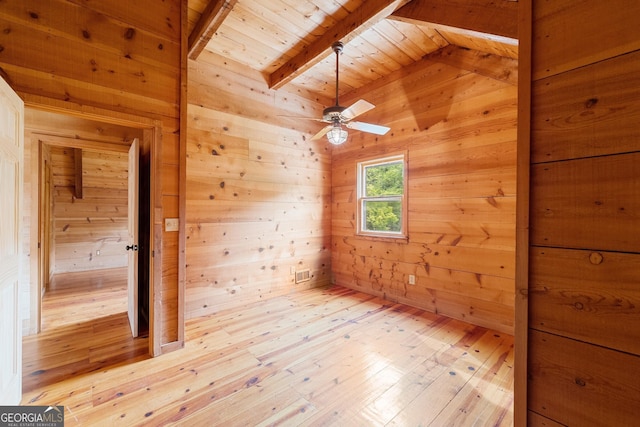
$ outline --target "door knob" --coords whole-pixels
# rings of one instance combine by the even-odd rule
[[[129,250],[138,251],[139,249],[138,245],[127,245],[126,248],[126,250]]]

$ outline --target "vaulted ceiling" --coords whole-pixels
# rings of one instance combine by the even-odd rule
[[[434,52],[452,45],[498,56],[516,59],[518,54],[517,31],[517,2],[509,0],[285,0],[188,0],[189,24],[189,57],[196,60],[205,50],[232,60],[261,73],[270,87],[276,89],[287,85],[298,86],[320,98],[333,99],[335,92],[335,56],[331,46],[334,41],[341,40],[345,46],[340,61],[340,95],[350,92],[411,64]]]

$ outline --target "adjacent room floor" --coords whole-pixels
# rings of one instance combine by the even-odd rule
[[[24,381],[23,404],[65,406],[65,426],[123,425],[254,426],[262,425],[411,426],[512,426],[513,376],[513,337],[340,287],[314,289],[187,321],[185,348],[156,358],[147,357],[147,338],[131,339],[126,313],[126,273],[114,271],[107,280],[98,275],[69,275],[44,297],[43,333],[23,339]]]

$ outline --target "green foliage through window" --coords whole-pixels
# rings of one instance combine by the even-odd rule
[[[378,232],[396,234],[403,234],[403,217],[404,173],[404,157],[397,156],[392,158],[382,159],[378,162],[370,162],[359,164],[360,201],[361,217],[360,232]]]
[[[386,231],[401,232],[401,219],[402,214],[400,202],[391,201],[387,202],[373,201],[365,201],[364,205],[366,224],[366,230],[373,231]]]
[[[403,195],[403,164],[399,162],[379,165],[373,166],[369,166],[365,168],[365,175],[366,187],[365,196],[369,197],[393,195]]]

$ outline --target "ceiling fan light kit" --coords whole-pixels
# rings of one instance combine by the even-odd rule
[[[348,135],[347,131],[341,128],[340,124],[335,124],[327,133],[327,138],[331,144],[335,145],[339,145],[343,143],[347,140]]]
[[[325,108],[323,112],[323,118],[318,120],[329,124],[310,139],[316,140],[325,135],[331,144],[335,145],[339,145],[345,142],[348,137],[348,131],[342,128],[342,124],[347,128],[382,135],[386,134],[390,129],[389,127],[360,122],[352,122],[351,120],[360,115],[374,108],[374,105],[364,100],[359,100],[349,107],[340,107],[338,98],[339,94],[338,88],[339,78],[339,57],[344,47],[343,42],[337,41],[333,43],[332,48],[336,55],[336,76],[335,105]]]

